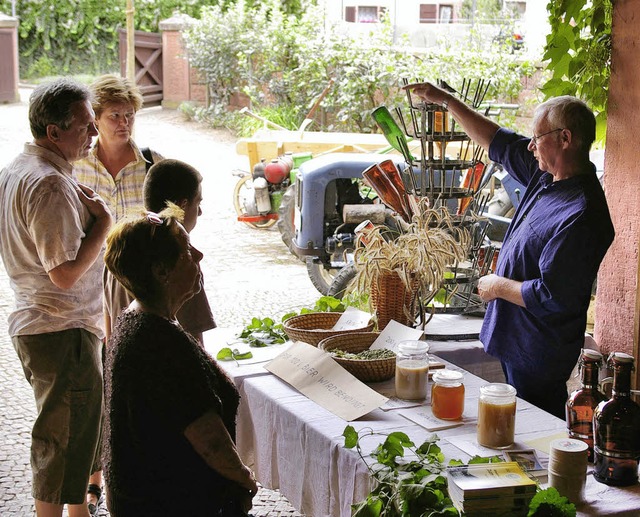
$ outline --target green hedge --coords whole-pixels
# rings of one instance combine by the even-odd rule
[[[16,15],[19,19],[19,44],[21,77],[26,79],[45,76],[69,74],[96,74],[119,71],[118,29],[126,27],[126,0],[107,1],[95,0],[16,0]],[[136,30],[157,31],[159,21],[170,17],[175,9],[197,18],[202,6],[217,3],[216,0],[135,0],[135,26]],[[0,0],[0,12],[11,15],[11,0]]]

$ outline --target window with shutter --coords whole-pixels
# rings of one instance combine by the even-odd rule
[[[349,7],[345,7],[345,21],[348,22],[355,22],[356,20],[356,8],[353,6],[347,6]]]
[[[437,16],[438,14],[438,6],[434,4],[420,4],[420,23],[436,23],[438,20]]]

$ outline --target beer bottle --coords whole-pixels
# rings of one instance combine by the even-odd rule
[[[631,373],[634,368],[634,360],[632,356],[619,352],[615,352],[609,357],[609,362],[614,372],[614,379],[611,399],[599,403],[594,413],[594,478],[598,481],[608,485],[619,486],[628,486],[638,482],[638,461],[640,457],[640,406],[631,400]]]
[[[599,370],[603,361],[602,355],[597,351],[589,349],[583,349],[579,361],[579,367],[581,374],[581,387],[570,394],[566,404],[566,420],[569,437],[583,441],[588,445],[588,461],[593,463],[593,417],[594,411],[598,404],[606,400],[605,395],[598,390]]]

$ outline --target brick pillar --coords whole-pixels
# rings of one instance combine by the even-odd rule
[[[640,63],[637,56],[639,39],[636,22],[640,17],[640,2],[614,2],[612,33],[612,59],[608,111],[604,185],[616,233],[616,237],[601,267],[598,278],[595,332],[596,341],[606,351],[622,351],[633,355],[638,363],[639,291],[639,273],[640,191],[640,175],[638,171],[640,160],[640,147],[637,140],[640,133]],[[640,366],[636,365],[636,381],[640,381]]]
[[[0,102],[20,102],[20,97],[18,88],[19,78],[18,37],[18,19],[4,14],[0,12]]]
[[[163,65],[163,94],[162,107],[176,109],[182,102],[191,101],[202,104],[206,101],[205,90],[201,84],[197,84],[195,70],[191,69],[184,46],[181,32],[196,20],[187,15],[175,13],[172,17],[159,23],[159,27],[162,34],[163,51],[162,55]]]

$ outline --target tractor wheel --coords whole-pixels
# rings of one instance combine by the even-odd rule
[[[342,299],[344,295],[348,292],[348,288],[350,283],[356,275],[356,268],[354,264],[350,264],[340,269],[338,273],[334,278],[330,286],[327,294],[338,299]]]
[[[282,197],[281,203],[278,212],[278,217],[277,226],[284,243],[293,255],[296,256],[293,246],[293,240],[295,237],[295,226],[294,222],[295,212],[295,184],[289,186]]]

